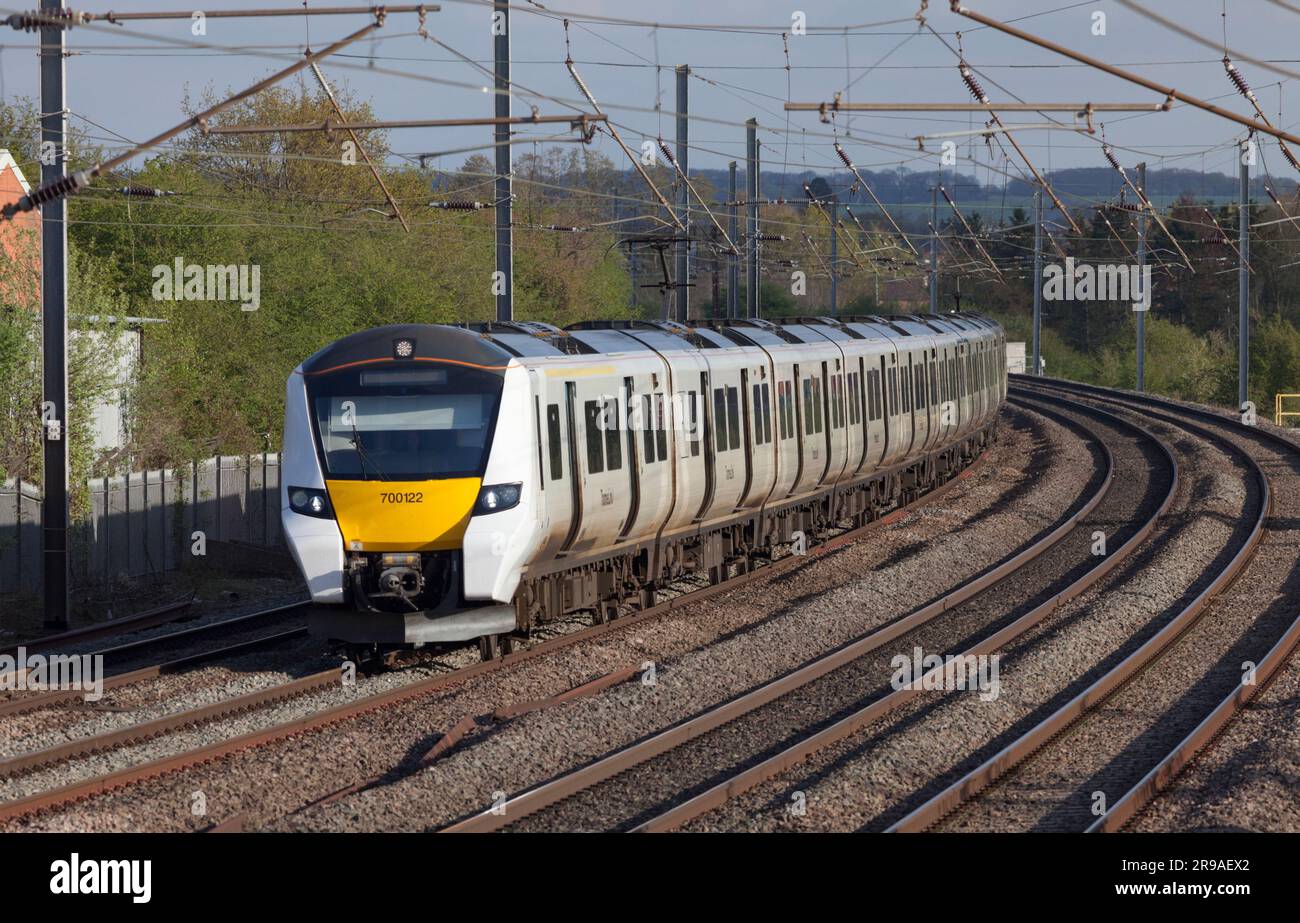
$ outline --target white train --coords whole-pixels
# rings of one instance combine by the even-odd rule
[[[312,593],[312,632],[355,645],[386,646],[479,639],[486,655],[496,653],[498,642],[544,621],[586,610],[600,620],[653,604],[656,588],[689,571],[703,572],[716,581],[793,538],[847,523],[861,524],[953,476],[988,444],[1006,389],[1005,335],[999,325],[975,313],[703,322],[693,327],[666,321],[588,322],[563,330],[542,323],[514,322],[470,326],[396,325],[359,332],[325,347],[296,368],[288,380],[282,475],[282,516],[286,537]]]

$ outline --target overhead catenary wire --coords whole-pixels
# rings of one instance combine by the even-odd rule
[[[76,193],[102,174],[124,164],[136,156],[192,128],[206,125],[208,120],[241,100],[249,98],[281,80],[306,68],[336,51],[372,33],[383,24],[382,14],[368,25],[333,43],[327,47],[227,98],[148,140],[132,147],[129,151],[45,185],[14,202],[4,205],[1,214],[5,220],[12,219],[16,214],[32,210],[49,201]]]
[[[361,154],[367,166],[392,209],[392,216],[398,219],[405,231],[409,233],[410,227],[388,187],[357,133],[355,128],[347,126],[347,130],[357,151]],[[346,118],[343,110],[336,98],[332,88],[326,79],[318,64],[312,62],[310,69],[338,117],[342,120]]]
[[[971,160],[971,158],[966,157],[962,157],[963,161]],[[868,144],[872,144],[872,146],[876,146],[869,141],[865,141],[867,142],[862,142]],[[772,129],[773,132],[776,133],[776,129]],[[787,138],[788,136],[788,132],[786,136]],[[1005,173],[1002,175],[1006,175]],[[767,130],[769,129],[764,129]]]
[[[1088,65],[1104,72],[1144,87],[1171,100],[1182,102],[1255,130],[1300,145],[1300,136],[1240,115],[1199,98],[1112,65],[971,10],[961,4],[960,0],[951,0],[953,12],[1020,39]],[[1129,0],[1115,0],[1120,4],[1194,40],[1206,44],[1207,40]],[[1300,77],[1300,73],[1268,64],[1232,50],[1231,55],[1292,77]]]
[[[1137,187],[1118,160],[1108,145],[1103,145],[1103,153],[1113,169],[1117,171],[1127,188],[1131,190],[1177,250],[1184,262],[1191,271],[1196,272],[1190,259],[1167,226],[1152,203],[1146,195],[1144,190]]]
[[[996,265],[983,246],[978,236],[974,233],[966,219],[944,186],[938,186],[940,193],[953,211],[980,254],[998,276],[999,280],[1002,280],[1002,275]]]

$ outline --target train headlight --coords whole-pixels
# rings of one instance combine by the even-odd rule
[[[512,508],[518,504],[521,494],[522,483],[504,484],[481,487],[474,509],[474,514],[478,515],[492,513]]]
[[[290,506],[293,511],[305,515],[326,519],[333,518],[328,496],[324,490],[315,488],[295,487],[290,486],[288,490]]]

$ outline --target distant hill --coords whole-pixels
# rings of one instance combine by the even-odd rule
[[[882,172],[859,170],[886,207],[898,206],[897,218],[908,227],[924,226],[925,218],[921,208],[930,206],[930,187],[940,181],[965,212],[979,211],[986,222],[997,222],[1004,212],[1008,216],[1015,207],[1030,208],[1035,188],[1022,180],[1007,180],[1006,184],[986,185],[972,174],[934,171],[916,172],[905,170]],[[1146,193],[1159,205],[1166,205],[1185,193],[1212,203],[1237,200],[1239,178],[1221,173],[1202,173],[1191,169],[1147,169]],[[1124,183],[1113,169],[1104,166],[1056,170],[1047,177],[1067,207],[1087,208],[1088,201],[1115,201]],[[854,179],[848,172],[822,173],[812,171],[788,172],[760,170],[761,192],[764,199],[804,200],[803,185],[821,177],[843,201],[868,206],[859,216],[870,214],[870,200],[863,191],[846,195]],[[729,177],[726,170],[707,169],[691,172],[707,179],[724,199]],[[1279,196],[1294,195],[1298,183],[1289,177],[1277,176],[1270,185]],[[1251,197],[1267,201],[1263,185],[1265,177],[1252,177]],[[737,185],[743,185],[743,166]]]

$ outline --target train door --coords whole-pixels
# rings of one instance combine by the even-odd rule
[[[857,426],[862,442],[862,446],[854,470],[854,474],[860,474],[866,466],[871,444],[868,391],[868,373],[866,357],[858,356],[856,379],[856,389],[850,393],[850,399],[856,407]]]
[[[625,538],[632,530],[640,513],[641,493],[640,458],[636,441],[636,435],[640,427],[632,425],[633,421],[639,418],[633,377],[629,376],[623,379],[624,405],[627,410],[628,424],[626,428],[626,452],[628,459],[630,497],[629,510],[619,535],[620,539]],[[642,420],[641,426],[649,426],[649,421]]]
[[[802,381],[799,364],[795,362],[787,401],[792,405],[794,430],[797,452],[797,465],[795,475],[791,487],[791,493],[796,492],[799,484],[802,479],[805,465],[805,447],[807,442],[804,431],[804,419],[806,408],[800,398],[800,390]]]
[[[740,373],[740,391],[739,395],[740,405],[742,448],[744,476],[741,492],[735,503],[736,508],[742,507],[748,497],[753,481],[753,454],[756,450],[753,430],[751,426],[751,418],[754,414],[751,404],[749,389],[749,378],[748,369],[742,369]]]
[[[879,458],[879,462],[882,466],[888,458],[892,447],[892,439],[890,423],[891,417],[890,405],[888,399],[888,379],[885,355],[880,355],[878,363],[878,367],[875,371],[876,380],[875,384],[878,400],[877,411],[880,415],[880,422],[883,433],[883,447]]]
[[[714,443],[715,423],[712,407],[714,403],[709,399],[710,391],[710,374],[703,370],[700,374],[700,389],[703,419],[703,440],[705,456],[705,489],[703,501],[695,513],[694,520],[698,521],[712,504],[715,491],[715,473],[717,460]]]
[[[899,370],[901,399],[902,420],[904,428],[902,444],[905,448],[903,453],[904,457],[909,456],[914,451],[916,440],[916,430],[915,407],[913,400],[912,389],[914,377],[914,356],[908,349],[905,364],[900,358],[900,366]]]
[[[827,362],[823,361],[821,365],[821,385],[819,389],[814,378],[814,397],[819,418],[825,421],[823,446],[825,454],[825,461],[817,483],[825,483],[833,457],[833,444],[836,416],[833,412],[835,407],[834,400],[835,386],[837,379],[829,374]]]
[[[575,381],[566,381],[564,385],[565,405],[565,431],[567,435],[569,480],[571,493],[572,515],[568,533],[561,547],[562,552],[569,549],[577,535],[581,526],[583,506],[582,478],[578,460],[577,415],[577,386]]]
[[[928,398],[927,373],[927,351],[923,348],[913,356],[913,372],[912,376],[914,421],[916,435],[914,440],[913,451],[919,454],[927,448],[930,436],[931,408]]]

